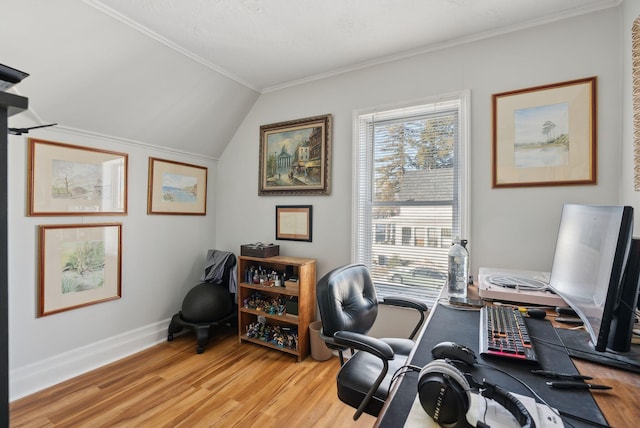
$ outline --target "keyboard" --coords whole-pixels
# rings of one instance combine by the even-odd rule
[[[479,334],[480,354],[518,359],[524,361],[537,362],[538,360],[522,313],[516,308],[500,306],[483,306],[480,311],[480,323]]]

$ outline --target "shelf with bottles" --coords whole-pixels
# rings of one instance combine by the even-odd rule
[[[240,279],[238,287],[238,325],[240,342],[250,342],[297,355],[300,362],[309,354],[309,337],[308,326],[315,318],[315,307],[316,261],[312,259],[280,256],[268,258],[260,258],[241,255],[238,259],[238,278]],[[281,338],[277,337],[273,340],[263,340],[251,333],[256,326],[265,329],[279,329],[286,332],[296,331],[296,349],[280,345]],[[285,343],[292,342],[285,339]]]

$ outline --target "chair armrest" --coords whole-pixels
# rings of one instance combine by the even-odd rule
[[[334,334],[334,339],[336,343],[340,344],[353,349],[356,349],[370,353],[384,360],[390,360],[394,358],[394,353],[392,348],[386,343],[378,339],[359,333],[344,331],[339,331]]]
[[[419,300],[405,297],[386,297],[379,303],[392,306],[404,307],[416,310],[420,313],[420,319],[409,336],[409,339],[413,340],[418,331],[420,327],[423,323],[425,319],[425,314],[428,309],[427,305],[423,302]]]
[[[421,300],[403,297],[384,297],[381,303],[383,304],[404,307],[411,308],[422,312],[426,312],[428,310],[428,306]]]

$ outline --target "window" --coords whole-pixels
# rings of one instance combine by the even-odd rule
[[[402,230],[402,246],[407,246],[411,245],[412,229],[411,227],[403,227]]]
[[[413,105],[382,111],[360,112],[355,119],[356,137],[354,203],[354,260],[369,267],[379,295],[408,295],[434,300],[445,282],[447,269],[447,252],[454,237],[467,237],[467,169],[466,152],[468,126],[466,110],[469,96],[467,91]],[[399,233],[396,241],[396,229]]]
[[[437,228],[429,228],[428,231],[428,246],[431,247],[441,247],[440,242],[441,230]]]

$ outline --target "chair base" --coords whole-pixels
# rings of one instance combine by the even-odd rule
[[[174,335],[185,328],[193,330],[196,335],[196,352],[199,354],[203,353],[205,348],[209,341],[210,333],[212,328],[221,325],[227,325],[231,326],[237,319],[237,311],[233,311],[231,314],[221,319],[214,321],[203,323],[195,323],[184,320],[182,316],[182,312],[175,314],[172,318],[168,328],[168,332],[167,341],[174,341]]]

